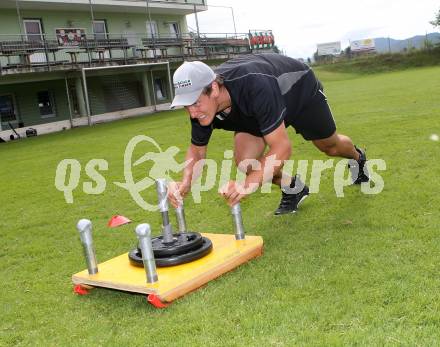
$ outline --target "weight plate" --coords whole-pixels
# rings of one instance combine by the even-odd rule
[[[212,250],[212,244],[211,240],[205,237],[202,237],[202,245],[198,248],[191,250],[184,254],[176,255],[172,255],[168,257],[156,258],[155,261],[157,267],[166,267],[178,265],[190,262],[201,258],[209,254]],[[130,263],[134,266],[143,267],[142,255],[140,249],[136,248],[130,251],[128,255]]]
[[[162,242],[163,236],[160,236],[152,238],[152,246],[155,258],[160,258],[167,257],[175,255],[185,254],[189,252],[190,250],[195,249],[201,246],[203,242],[202,237],[200,233],[194,232],[186,232],[182,233],[173,234],[174,243],[166,244]]]

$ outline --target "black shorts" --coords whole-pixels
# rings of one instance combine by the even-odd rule
[[[302,135],[305,140],[316,140],[328,138],[336,132],[336,125],[329,106],[327,102],[327,98],[321,90],[318,90],[314,97],[308,102],[306,106],[301,109],[295,119],[289,121],[285,121],[286,126],[292,126],[296,132]]]

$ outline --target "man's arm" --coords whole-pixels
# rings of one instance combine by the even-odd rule
[[[187,164],[184,169],[182,180],[181,182],[174,182],[170,183],[168,191],[168,197],[171,204],[176,208],[179,204],[180,200],[184,198],[189,191],[191,187],[191,182],[197,178],[202,172],[194,172],[194,167],[197,162],[206,158],[207,146],[197,146],[190,144],[185,157]],[[197,166],[200,168],[202,166]]]
[[[192,180],[197,179],[202,172],[194,172],[194,167],[197,162],[206,158],[207,146],[196,146],[192,144],[188,148],[185,159],[189,163],[185,167],[182,180],[182,184],[188,187],[188,192],[190,188]]]
[[[291,143],[283,122],[281,125],[269,134],[263,137],[270,150],[259,160],[260,164],[260,167],[249,172],[244,183],[244,187],[236,186],[239,184],[231,180],[220,191],[222,195],[226,198],[229,205],[232,206],[239,202],[243,197],[253,192],[264,183],[272,181],[272,178],[280,173],[284,164],[284,161],[289,159],[292,152]]]

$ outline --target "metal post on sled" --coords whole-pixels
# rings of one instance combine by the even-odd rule
[[[77,224],[77,229],[79,233],[85,256],[88,269],[88,273],[91,275],[98,273],[98,269],[95,251],[94,249],[92,235],[92,222],[87,219],[81,219]]]
[[[161,212],[162,220],[162,224],[163,232],[162,230],[163,237],[162,242],[166,244],[169,243],[173,243],[174,240],[173,235],[172,227],[170,223],[168,211],[169,211],[167,196],[167,183],[165,179],[156,179],[156,188],[158,196],[158,201],[159,211]]]
[[[135,232],[139,241],[139,246],[141,250],[144,267],[146,274],[147,283],[154,283],[158,281],[158,278],[152,245],[151,238],[151,229],[149,224],[145,223],[137,226]]]
[[[179,232],[186,232],[187,230],[186,222],[185,217],[183,201],[181,201],[178,207],[175,209],[177,222],[178,226]]]
[[[231,207],[231,211],[236,240],[244,240],[245,238],[245,232],[242,217],[240,205],[238,202],[237,204]]]

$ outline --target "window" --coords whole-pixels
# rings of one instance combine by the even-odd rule
[[[157,22],[155,21],[147,21],[146,23],[147,37],[150,38],[154,37],[157,38],[158,36],[158,29]]]
[[[45,118],[54,117],[56,116],[53,93],[50,91],[42,91],[37,93],[38,105],[41,117],[41,118]]]
[[[93,29],[95,37],[95,39],[102,40],[107,38],[107,28],[106,21],[104,20],[95,20],[93,23]]]
[[[157,99],[160,100],[166,99],[166,93],[164,88],[162,79],[160,78],[155,78],[154,81],[156,96]]]
[[[176,22],[171,22],[173,23],[169,23],[169,27],[171,36],[173,38],[178,38],[180,35],[180,31],[179,24]]]
[[[0,121],[7,123],[5,122],[17,121],[16,110],[13,94],[8,94],[10,95],[0,95]]]
[[[39,19],[27,19],[23,20],[25,30],[27,38],[30,41],[34,41],[39,42],[43,40],[42,33],[42,29],[41,20]]]

